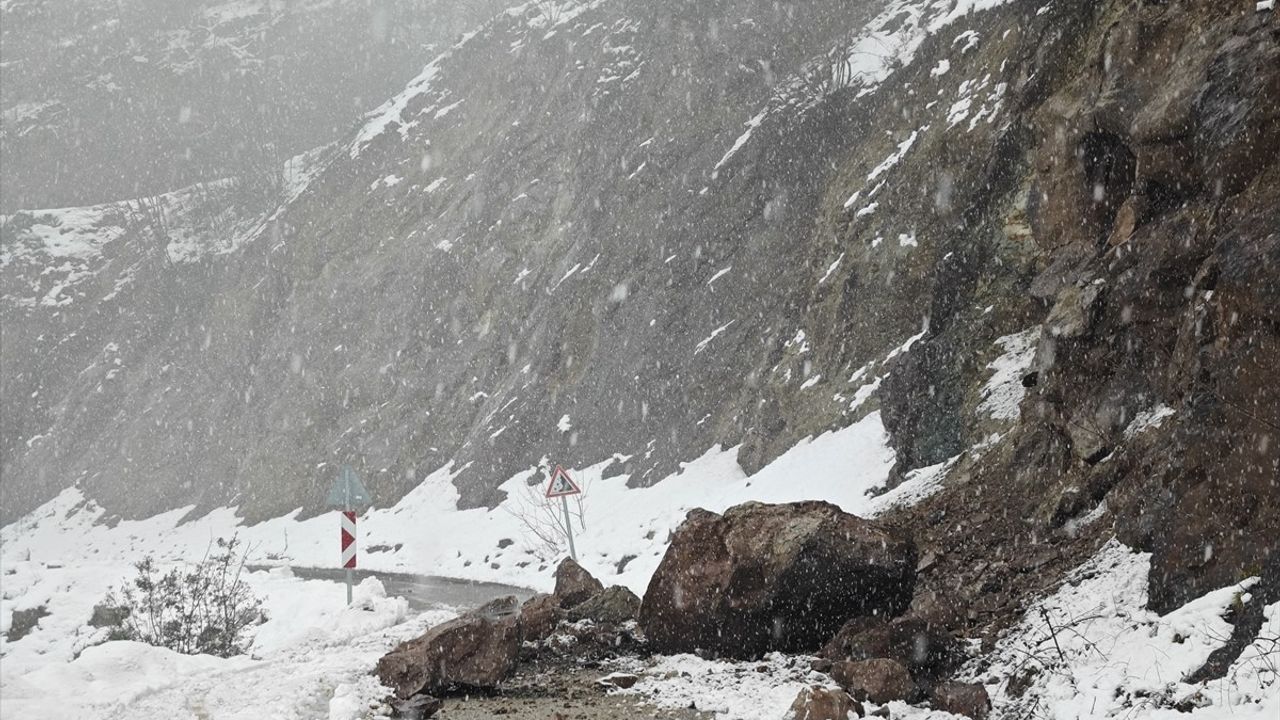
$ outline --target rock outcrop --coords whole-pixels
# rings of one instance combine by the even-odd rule
[[[895,615],[907,608],[912,594],[917,553],[912,542],[880,524],[851,515],[828,503],[805,502],[777,505],[750,503],[733,507],[721,515],[702,510],[692,511],[676,532],[644,596],[639,619],[651,647],[658,652],[690,652],[698,649],[736,657],[750,657],[769,650],[816,651],[851,617],[874,614]]]

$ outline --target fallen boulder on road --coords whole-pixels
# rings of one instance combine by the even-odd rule
[[[913,542],[879,523],[854,516],[825,501],[771,505],[751,502],[731,508],[722,515],[694,509],[680,525],[643,598],[639,619],[652,650],[663,653],[691,652],[699,649],[731,657],[753,657],[768,651],[811,652],[819,649],[850,618],[873,614],[892,617],[907,609],[911,600],[915,582],[916,550]]]
[[[434,627],[418,638],[400,644],[377,662],[377,674],[384,685],[394,689],[397,698],[406,699],[422,693],[436,695],[454,688],[494,688],[511,673],[517,662],[522,635],[519,615],[495,612],[495,608],[514,608],[517,604],[513,597],[490,603],[483,608]]]

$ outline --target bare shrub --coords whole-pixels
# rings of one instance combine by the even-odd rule
[[[239,552],[240,542],[234,535],[230,540],[216,539],[199,563],[188,567],[175,567],[162,574],[149,555],[134,565],[138,573],[125,586],[108,594],[105,606],[112,609],[120,620],[120,625],[112,631],[112,638],[127,639],[167,648],[183,654],[206,654],[229,657],[246,653],[250,641],[244,636],[249,628],[266,620],[261,602],[241,579],[247,551]]]

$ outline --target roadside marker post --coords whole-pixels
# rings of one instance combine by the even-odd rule
[[[576,549],[574,543],[571,518],[568,501],[568,496],[581,494],[581,490],[561,465],[556,465],[545,494],[548,499],[557,497],[561,498],[565,525],[571,558],[576,562]]]
[[[328,496],[327,506],[342,508],[340,526],[341,567],[345,568],[345,577],[347,605],[351,605],[353,597],[353,569],[357,567],[357,530],[355,508],[359,505],[370,505],[369,493],[360,482],[350,465],[344,464]]]

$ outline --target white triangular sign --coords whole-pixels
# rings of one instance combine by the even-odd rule
[[[551,498],[579,494],[581,493],[581,489],[573,481],[563,467],[557,465],[552,475],[546,491],[546,497]]]

